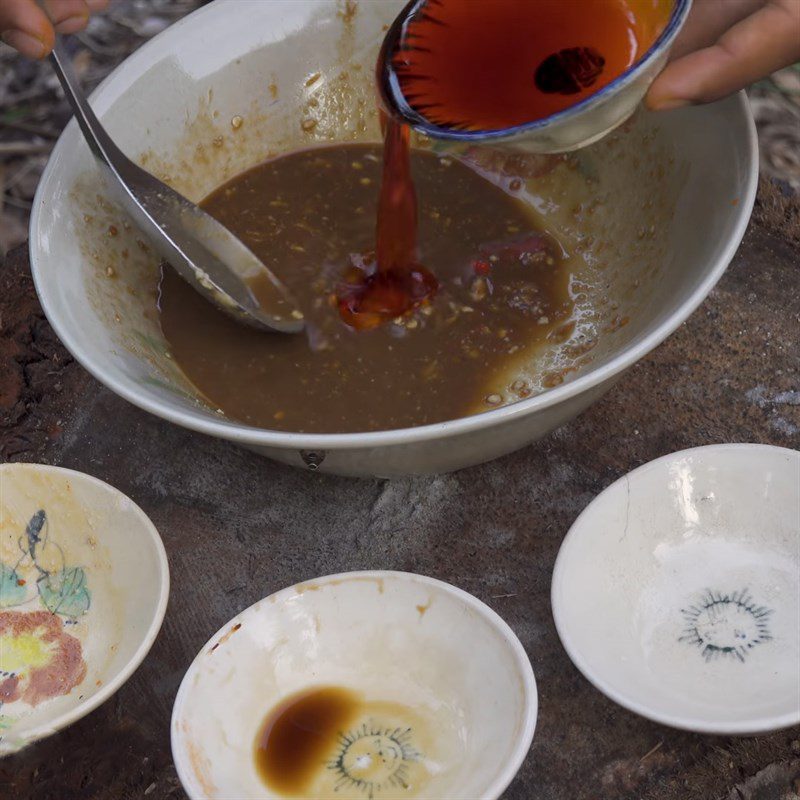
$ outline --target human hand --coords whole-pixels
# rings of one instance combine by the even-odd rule
[[[56,33],[67,34],[82,30],[86,26],[90,14],[104,9],[108,4],[108,0],[43,0],[40,6],[35,0],[0,0],[0,38],[23,55],[34,58],[43,58],[49,54],[53,47]]]
[[[696,0],[671,54],[671,61],[650,87],[646,100],[648,107],[654,110],[665,110],[719,99],[800,60],[800,0]]]

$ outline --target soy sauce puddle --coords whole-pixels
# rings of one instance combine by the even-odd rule
[[[257,773],[267,787],[287,797],[310,799],[334,795],[346,800],[351,797],[414,798],[429,780],[429,757],[418,748],[421,742],[430,743],[426,735],[427,724],[419,714],[401,704],[387,701],[366,701],[359,693],[340,687],[318,687],[289,697],[268,714],[257,733],[254,745],[254,759]]]

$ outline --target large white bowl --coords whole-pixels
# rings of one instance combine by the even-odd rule
[[[222,417],[203,400],[170,359],[155,313],[156,261],[137,247],[135,232],[124,229],[120,212],[106,204],[94,164],[74,122],[70,123],[55,148],[36,195],[31,221],[30,242],[33,275],[45,313],[65,345],[93,375],[130,402],[177,424],[246,445],[290,464],[349,474],[387,475],[446,471],[484,461],[518,448],[569,420],[602,395],[623,372],[675,330],[702,301],[725,270],[745,231],[757,184],[757,139],[743,93],[714,105],[655,115],[643,112],[610,137],[578,153],[573,161],[526,183],[540,220],[572,252],[577,325],[571,338],[542,351],[526,367],[537,390],[543,390],[542,374],[566,369],[564,383],[515,404],[452,421],[409,429],[355,434],[303,435],[260,429]],[[334,141],[375,141],[379,137],[372,74],[384,27],[402,6],[402,0],[346,3],[329,0],[273,0],[264,3],[217,0],[168,29],[131,56],[92,96],[93,106],[126,153],[197,201],[222,182],[268,156],[301,146]],[[578,355],[589,337],[598,343],[589,355]]]
[[[602,492],[579,516],[563,543],[554,568],[551,603],[558,633],[573,662],[597,688],[628,709],[666,725],[706,733],[736,735],[764,733],[800,723],[800,452],[782,448],[747,444],[728,444],[696,448],[662,457],[631,472]]]
[[[409,573],[374,571],[333,575],[290,587],[261,600],[234,618],[208,641],[187,671],[176,699],[172,719],[172,748],[178,774],[191,800],[222,798],[278,800],[284,795],[272,792],[260,779],[254,763],[254,742],[265,718],[288,698],[318,687],[344,687],[382,705],[357,719],[341,735],[346,745],[360,740],[362,727],[388,734],[406,731],[397,741],[387,734],[379,745],[408,754],[392,761],[372,786],[347,784],[333,762],[339,747],[335,742],[313,797],[343,798],[410,796],[430,800],[497,800],[513,778],[531,746],[537,715],[537,689],[530,661],[515,634],[497,614],[471,595],[440,581]],[[411,792],[398,791],[392,778],[407,768]],[[395,704],[396,711],[384,711],[386,703]]]

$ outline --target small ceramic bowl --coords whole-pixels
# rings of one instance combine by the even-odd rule
[[[729,443],[670,454],[634,470],[601,493],[577,519],[563,542],[555,567],[552,586],[552,605],[558,633],[572,661],[595,686],[620,705],[665,725],[706,733],[746,736],[800,724],[800,453],[776,447]]]
[[[537,712],[537,693],[532,667],[521,644],[507,624],[487,606],[465,592],[434,579],[399,572],[355,572],[327,577],[290,587],[256,603],[222,628],[199,653],[183,680],[173,709],[171,746],[178,773],[189,798],[332,798],[416,798],[493,800],[499,797],[519,768],[532,742]],[[271,711],[297,693],[311,692],[324,687],[345,688],[362,697],[364,708],[342,727],[338,740],[317,758],[318,769],[296,794],[278,794],[258,775],[253,751],[260,727]]]
[[[110,697],[130,676],[149,651],[163,620],[169,591],[168,563],[161,539],[146,515],[125,495],[95,478],[70,470],[32,464],[0,464],[0,755],[11,753],[78,720]]]
[[[534,153],[561,153],[588,146],[607,135],[630,117],[645,96],[651,84],[667,63],[670,51],[689,14],[693,0],[629,0],[629,5],[643,26],[643,33],[649,36],[652,43],[628,69],[593,94],[561,111],[544,118],[504,129],[465,131],[435,124],[414,109],[404,96],[396,76],[386,69],[382,86],[384,103],[391,108],[396,109],[415,130],[434,139],[462,146],[487,145]],[[417,0],[397,19],[387,35],[386,51],[393,51],[407,24],[408,17],[426,12],[427,0]],[[580,4],[576,4],[575,13],[581,14]]]

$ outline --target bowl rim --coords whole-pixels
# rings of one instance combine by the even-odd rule
[[[52,307],[60,295],[55,285],[49,286],[44,274],[45,256],[39,245],[41,221],[49,206],[47,196],[61,162],[69,159],[69,146],[85,147],[75,119],[71,120],[57,141],[38,185],[31,213],[29,232],[31,272],[38,297],[47,318],[58,337],[78,362],[99,382],[130,403],[156,416],[191,430],[249,446],[294,450],[347,450],[400,446],[442,439],[511,422],[580,395],[618,375],[653,349],[678,328],[698,307],[721,277],[735,254],[747,228],[755,200],[759,170],[757,132],[745,92],[741,90],[734,99],[744,128],[749,162],[743,195],[732,212],[733,230],[716,261],[680,307],[646,335],[629,343],[603,365],[533,397],[491,410],[438,423],[397,429],[351,433],[304,433],[270,430],[223,418],[214,419],[210,409],[187,409],[155,395],[151,389],[128,378],[107,375],[99,360],[82,350],[71,330],[71,325]],[[206,30],[216,16],[227,16],[227,3],[218,0],[191,13],[151,39],[119,65],[97,88],[90,97],[93,108],[100,117],[161,56],[172,52],[171,42],[177,34]]]
[[[411,126],[417,131],[432,138],[474,144],[487,143],[493,140],[520,137],[526,134],[559,126],[584,112],[604,103],[608,98],[624,90],[652,65],[672,44],[685,23],[694,0],[673,0],[672,8],[665,27],[642,56],[609,83],[579,102],[548,116],[504,128],[473,130],[458,130],[433,123],[409,104],[401,90],[395,75],[385,70],[380,90],[385,102],[385,86],[389,84],[391,99]],[[405,8],[387,33],[386,41],[399,38],[402,20],[419,9],[428,0],[413,0],[414,7],[410,12]]]
[[[155,526],[138,504],[118,489],[105,481],[83,472],[58,466],[28,462],[8,462],[0,465],[0,480],[5,471],[39,471],[58,475],[76,482],[83,482],[91,484],[106,492],[124,499],[141,524],[140,530],[154,550],[158,564],[158,576],[159,590],[157,603],[150,623],[133,655],[118,672],[95,693],[69,710],[26,731],[20,747],[24,747],[68,727],[94,710],[116,693],[129,679],[147,656],[162,626],[168,602],[170,583],[169,566],[165,546]],[[16,752],[19,748],[13,746],[10,752]]]
[[[560,641],[571,661],[593,687],[622,707],[645,718],[677,729],[712,735],[754,735],[782,730],[800,723],[800,708],[794,711],[776,715],[755,717],[741,721],[713,721],[699,717],[693,717],[655,711],[633,698],[611,681],[601,677],[591,664],[590,657],[584,657],[563,616],[561,597],[565,584],[566,565],[570,555],[567,551],[578,539],[578,529],[585,526],[603,496],[619,487],[633,477],[679,459],[691,456],[704,456],[711,453],[752,453],[756,451],[767,453],[776,458],[788,458],[795,461],[800,469],[800,451],[774,445],[740,442],[698,446],[670,453],[645,463],[623,475],[601,491],[576,518],[562,541],[553,569],[551,584],[551,606],[555,625]]]
[[[184,705],[191,689],[192,680],[205,662],[202,657],[211,645],[237,622],[260,613],[277,613],[285,601],[301,594],[304,587],[310,584],[323,588],[325,584],[335,584],[342,581],[359,580],[404,581],[421,585],[448,595],[464,603],[500,635],[503,644],[509,650],[521,680],[523,699],[525,705],[520,734],[517,738],[510,756],[498,770],[497,775],[477,800],[497,800],[515,777],[529,752],[534,736],[538,712],[538,691],[532,664],[523,645],[510,625],[490,606],[466,591],[439,579],[414,573],[394,570],[357,570],[323,576],[302,581],[279,590],[256,601],[224,623],[202,646],[185,673],[174,701],[170,724],[171,751],[178,776],[185,791],[192,800],[205,800],[205,796],[198,793],[193,771],[184,752],[185,733],[179,723]],[[256,608],[263,605],[263,610]]]

